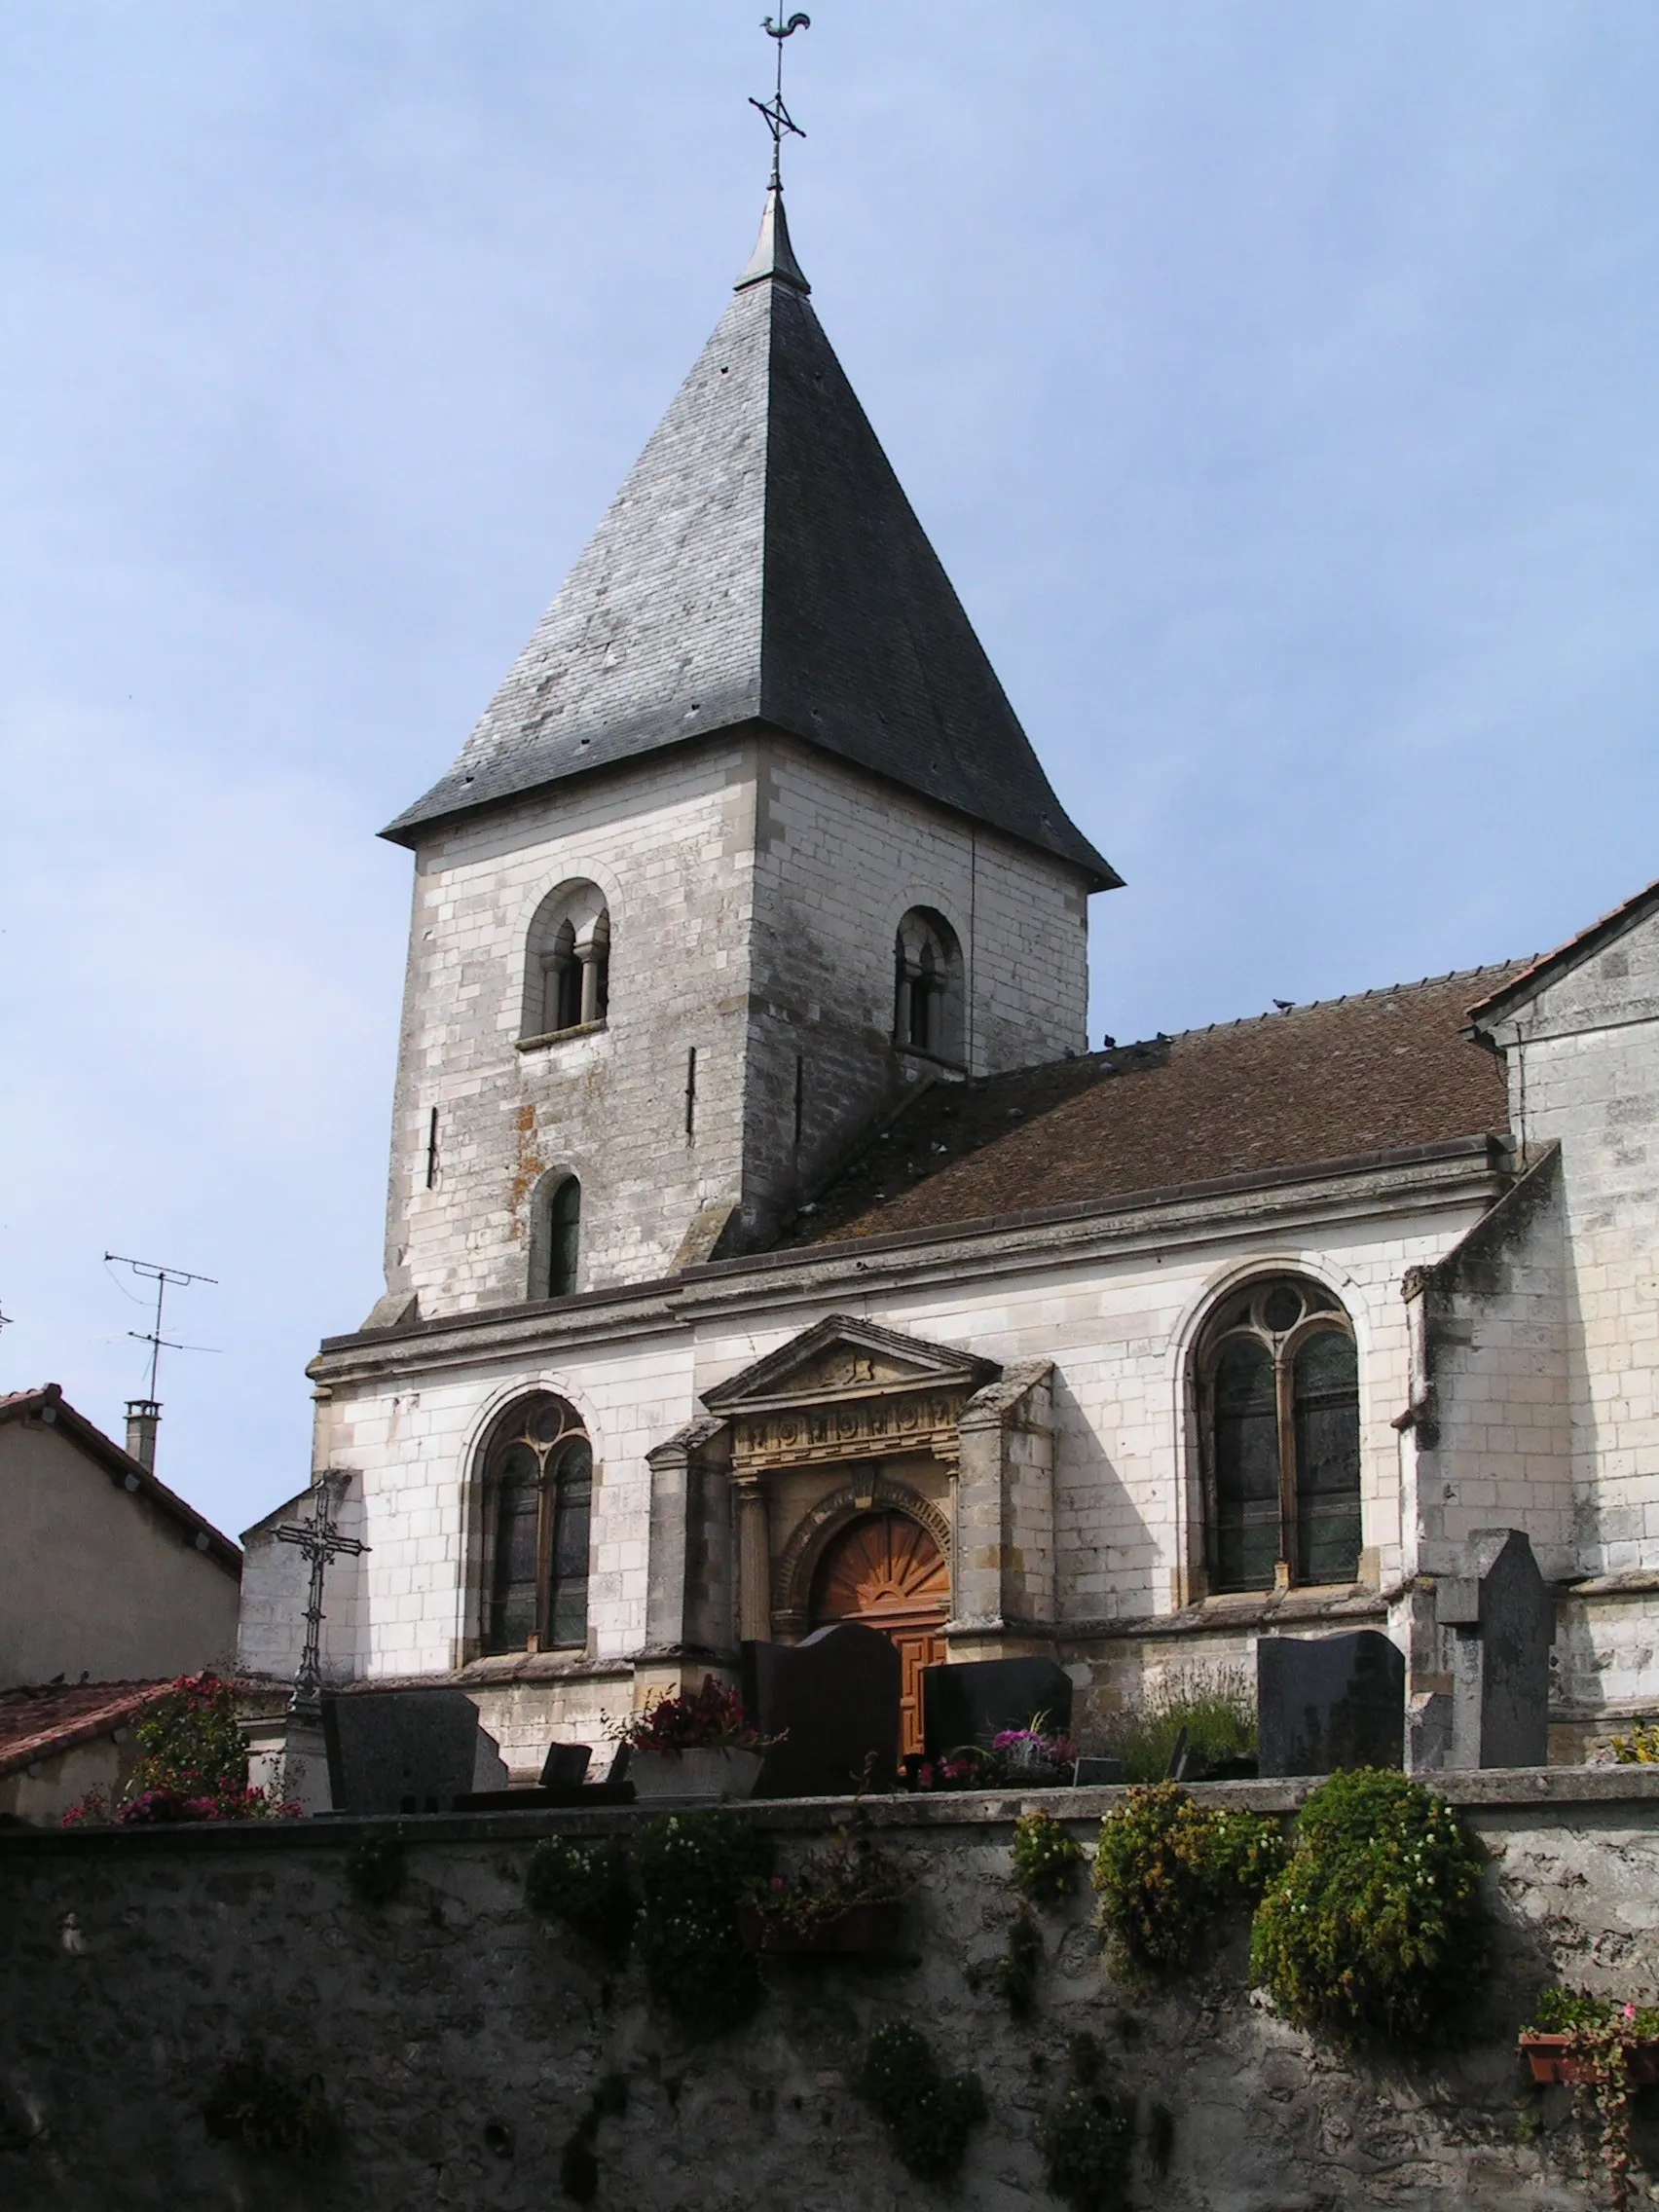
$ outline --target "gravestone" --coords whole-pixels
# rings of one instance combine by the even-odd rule
[[[334,1810],[359,1814],[446,1812],[464,1794],[506,1788],[507,1772],[495,1740],[481,1727],[476,1708],[461,1689],[445,1687],[426,1690],[384,1691],[324,1695],[323,1719]]]
[[[1073,1688],[1070,1677],[1054,1661],[1036,1656],[931,1667],[922,1672],[925,1751],[931,1760],[969,1744],[987,1748],[999,1732],[1029,1728],[1036,1720],[1045,1734],[1064,1735],[1070,1727]]]
[[[1527,1535],[1518,1530],[1476,1530],[1462,1548],[1457,1576],[1437,1577],[1435,1594],[1437,1626],[1450,1634],[1452,1672],[1451,1746],[1445,1763],[1452,1768],[1500,1768],[1548,1764],[1549,1652],[1553,1639],[1553,1604]]]
[[[1257,1641],[1258,1772],[1264,1777],[1322,1775],[1364,1766],[1400,1767],[1404,1757],[1405,1664],[1403,1652],[1385,1636],[1373,1630],[1315,1638],[1271,1637]]]
[[[1100,1755],[1088,1755],[1078,1758],[1074,1772],[1074,1781],[1078,1788],[1121,1786],[1124,1780],[1124,1762],[1121,1757]]]
[[[764,1797],[850,1794],[857,1789],[867,1756],[875,1754],[870,1787],[881,1791],[894,1788],[901,1739],[902,1661],[897,1647],[886,1636],[853,1621],[816,1631],[794,1646],[753,1640],[741,1645],[745,1715],[762,1736],[783,1737],[766,1754],[754,1795]]]
[[[592,1754],[591,1746],[555,1743],[549,1748],[538,1779],[542,1788],[575,1788],[584,1785]]]

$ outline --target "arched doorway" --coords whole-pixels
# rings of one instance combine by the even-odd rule
[[[943,1663],[947,1654],[941,1631],[949,1610],[949,1566],[930,1531],[910,1516],[891,1509],[863,1514],[838,1531],[826,1547],[813,1580],[811,1612],[814,1628],[852,1618],[888,1635],[899,1649],[903,1665],[902,1692],[903,1751],[918,1752],[922,1750],[921,1673],[926,1666]]]

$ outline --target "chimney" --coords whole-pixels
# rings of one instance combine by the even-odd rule
[[[158,1400],[136,1399],[127,1403],[127,1449],[130,1456],[137,1460],[147,1472],[154,1472],[157,1433],[161,1409]]]

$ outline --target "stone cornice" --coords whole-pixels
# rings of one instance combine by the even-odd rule
[[[325,1340],[307,1372],[318,1384],[342,1384],[494,1362],[532,1351],[578,1352],[585,1344],[678,1334],[702,1321],[762,1309],[772,1319],[797,1307],[864,1297],[889,1283],[959,1282],[969,1269],[977,1282],[1057,1267],[1201,1247],[1248,1234],[1284,1233],[1492,1202],[1507,1185],[1502,1148],[1479,1136],[1268,1176],[1238,1176],[1119,1198],[1108,1204],[1074,1206],[885,1238],[854,1239],[694,1267],[676,1276],[598,1291],[568,1300],[496,1308],[437,1318],[398,1331],[369,1331]]]

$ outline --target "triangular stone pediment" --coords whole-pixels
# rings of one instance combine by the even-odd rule
[[[946,1387],[973,1391],[1001,1375],[997,1363],[951,1347],[914,1339],[851,1316],[831,1315],[702,1396],[709,1412],[725,1417]]]

